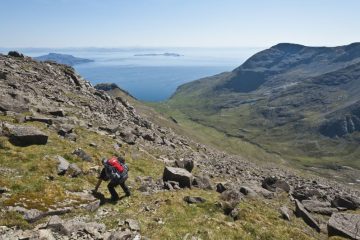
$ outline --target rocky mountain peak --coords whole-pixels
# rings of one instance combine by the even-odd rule
[[[295,53],[301,50],[306,47],[304,45],[289,43],[280,43],[271,47],[270,49],[274,49],[289,53]]]

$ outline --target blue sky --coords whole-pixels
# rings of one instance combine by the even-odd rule
[[[323,45],[327,46],[342,45],[353,42],[360,41],[360,0],[354,0],[221,0],[0,0],[0,47],[266,47],[281,42],[291,42],[309,45]]]

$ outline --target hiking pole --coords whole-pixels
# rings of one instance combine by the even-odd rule
[[[93,191],[95,194],[98,190],[98,189],[100,186],[102,182],[102,180],[103,179],[99,178],[94,190]]]
[[[102,174],[104,170],[103,168],[103,171],[99,174],[98,181],[96,185],[94,191],[93,189],[93,193],[97,193],[98,189],[100,186],[103,180],[103,178]],[[103,158],[102,163],[107,159],[105,158]]]

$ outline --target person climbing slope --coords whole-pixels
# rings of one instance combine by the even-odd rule
[[[119,198],[118,194],[115,189],[116,186],[120,185],[127,197],[131,195],[129,188],[126,184],[126,181],[128,177],[128,173],[129,169],[127,163],[126,165],[124,157],[120,156],[114,156],[109,159],[103,159],[102,163],[104,167],[101,172],[99,178],[99,180],[93,192],[96,193],[101,184],[102,181],[106,181],[110,180],[109,184],[108,185],[108,189],[111,195],[111,201],[115,201],[119,200]]]

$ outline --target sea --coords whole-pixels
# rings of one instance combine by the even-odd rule
[[[157,102],[164,101],[173,95],[177,88],[182,84],[223,72],[230,71],[239,66],[248,58],[260,50],[259,48],[73,48],[59,49],[31,48],[29,49],[19,49],[23,54],[33,57],[47,54],[51,52],[66,54],[70,54],[76,57],[86,58],[94,60],[94,62],[80,64],[73,66],[79,74],[94,85],[98,83],[115,83],[121,88],[127,91],[138,100],[150,102]],[[171,56],[160,55],[164,53],[175,53],[181,56]]]

